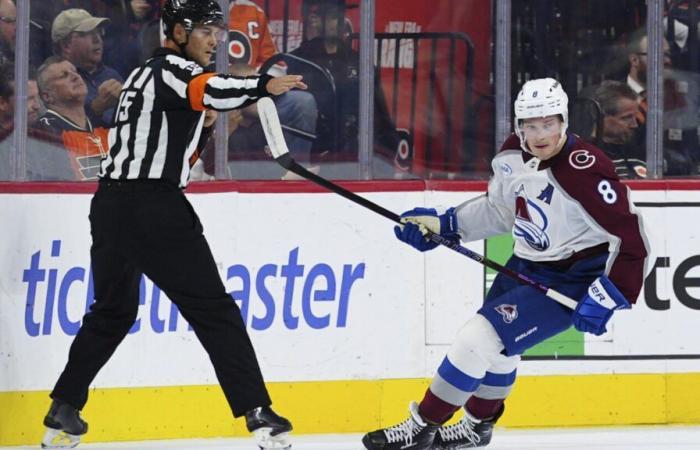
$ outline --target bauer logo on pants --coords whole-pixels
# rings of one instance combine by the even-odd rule
[[[502,315],[504,322],[508,323],[512,323],[513,321],[517,319],[518,315],[517,309],[517,305],[507,304],[502,304],[494,308],[498,313]]]

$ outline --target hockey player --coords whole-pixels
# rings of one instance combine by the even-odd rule
[[[225,289],[196,213],[182,192],[188,181],[190,169],[213,121],[209,110],[229,110],[246,106],[265,96],[282,94],[293,88],[307,88],[298,75],[275,77],[264,75],[243,78],[204,72],[224,32],[222,11],[215,0],[165,0],[162,15],[166,41],[143,66],[136,68],[125,81],[109,137],[109,153],[100,165],[99,186],[91,203],[90,220],[92,239],[91,255],[95,298],[71,346],[67,364],[51,393],[52,403],[44,420],[47,430],[42,443],[43,448],[68,448],[76,446],[88,427],[78,413],[87,401],[89,385],[134,324],[139,306],[139,281],[144,273],[172,300],[189,323],[208,354],[234,417],[245,416],[247,429],[255,434],[261,449],[288,449],[291,423],[274,412],[254,350],[237,305]]]
[[[492,162],[493,173],[486,194],[439,213],[434,209],[416,208],[402,214],[405,225],[394,228],[397,238],[423,252],[438,246],[424,237],[426,228],[447,238],[472,241],[511,231],[515,241],[514,254],[507,263],[508,267],[579,301],[576,310],[572,311],[535,290],[499,273],[479,312],[462,327],[420,404],[411,403],[409,417],[403,423],[366,434],[362,443],[370,450],[421,450],[462,449],[487,446],[491,440],[494,425],[504,412],[504,402],[514,383],[520,356],[525,350],[567,329],[573,324],[578,330],[599,335],[606,331],[606,324],[615,310],[629,308],[640,292],[648,252],[641,217],[629,199],[627,188],[621,184],[610,161],[600,149],[566,132],[568,123],[567,96],[557,80],[547,78],[530,81],[524,84],[515,102],[515,134],[508,138]],[[461,406],[466,410],[463,418],[454,425],[442,426]]]

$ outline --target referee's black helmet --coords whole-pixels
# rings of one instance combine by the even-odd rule
[[[166,36],[172,38],[173,31],[176,24],[179,23],[190,33],[196,25],[215,25],[223,27],[224,19],[222,11],[216,0],[166,0],[162,10],[162,19],[164,27],[164,32]]]

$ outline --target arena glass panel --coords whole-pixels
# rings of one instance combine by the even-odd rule
[[[378,81],[375,85],[374,150],[377,159],[381,158],[394,167],[387,175],[396,178],[411,176],[434,179],[467,179],[487,177],[493,152],[494,130],[494,95],[492,79],[493,23],[493,2],[441,0],[437,2],[419,2],[399,3],[387,1],[377,2],[375,34]]]
[[[439,7],[418,2],[375,2],[375,58],[373,116],[374,139],[367,168],[361,167],[360,130],[360,1],[316,0],[261,0],[256,2],[265,15],[276,54],[259,56],[265,49],[250,36],[259,36],[241,25],[229,24],[229,55],[238,67],[259,65],[265,72],[282,65],[290,73],[301,73],[310,86],[308,93],[295,93],[297,123],[284,127],[292,156],[329,179],[359,179],[367,173],[374,179],[430,178],[447,179],[486,177],[493,148],[493,90],[491,82],[492,2],[440,0]],[[278,179],[287,175],[274,165],[246,126],[258,127],[244,112],[230,121],[228,149],[228,173],[234,179],[257,178]],[[256,19],[246,23],[262,23],[259,10]],[[313,111],[317,113],[314,127],[313,122]]]
[[[107,134],[118,99],[122,84],[132,70],[145,61],[159,44],[160,34],[160,0],[133,0],[122,2],[99,0],[30,0],[24,7],[29,7],[29,14],[25,21],[17,24],[19,30],[29,30],[27,47],[17,45],[16,63],[27,65],[28,80],[25,93],[27,113],[26,123],[27,143],[24,154],[26,170],[15,179],[21,180],[40,181],[93,181],[97,179],[100,161],[108,151]],[[0,35],[4,36],[10,19],[4,11],[13,0],[2,0],[0,11]]]
[[[665,2],[663,25],[664,78],[663,129],[663,174],[667,177],[695,177],[699,175],[700,151],[699,135],[700,131],[700,70],[698,28],[700,20],[700,3],[696,0],[685,1]],[[642,37],[637,47],[632,49],[638,52],[639,64],[645,64],[648,46]]]
[[[14,128],[15,104],[14,62],[15,56],[17,11],[13,1],[2,0],[0,4],[0,182],[16,179],[17,161],[21,153],[15,150]]]
[[[603,149],[612,159],[621,178],[646,179],[646,112],[645,87],[638,85],[646,81],[646,58],[634,43],[646,35],[647,5],[644,0],[624,0],[583,2],[514,0],[512,4],[512,29],[511,38],[512,52],[511,95],[513,101],[524,81],[535,78],[550,77],[560,80],[569,98],[569,130]]]
[[[345,53],[340,54],[337,45],[349,42],[345,37],[353,28],[346,13],[355,14],[359,8],[346,8],[344,2],[320,0],[257,0],[253,3],[232,3],[228,15],[228,39],[226,51],[228,72],[240,75],[260,73],[279,74],[300,74],[309,86],[308,91],[294,90],[274,98],[291,156],[298,162],[316,172],[323,172],[323,176],[354,179],[358,177],[357,153],[350,157],[339,150],[336,107],[338,103],[338,91],[330,70],[341,66],[343,73],[353,71],[347,65]],[[251,179],[292,180],[300,178],[284,169],[274,162],[265,148],[266,144],[255,104],[241,110],[226,113],[228,139],[222,146],[226,156],[225,176],[239,180]],[[327,45],[319,45],[320,40],[314,40],[321,33],[336,35]],[[209,158],[204,154],[205,168],[210,166]],[[353,101],[358,102],[360,92],[356,92]],[[356,69],[352,76],[359,79]]]
[[[16,38],[16,28],[17,13],[14,3],[0,2],[0,182],[16,179],[17,160],[21,153],[15,150],[15,141],[14,137],[15,121],[15,70],[14,66]]]

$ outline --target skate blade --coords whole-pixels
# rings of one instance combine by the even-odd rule
[[[80,442],[80,435],[73,435],[57,429],[47,428],[41,444],[41,448],[52,449],[64,449],[75,448]]]
[[[292,446],[288,432],[284,432],[273,436],[270,433],[272,429],[268,427],[263,427],[254,431],[254,433],[258,446],[261,450],[290,450]]]

